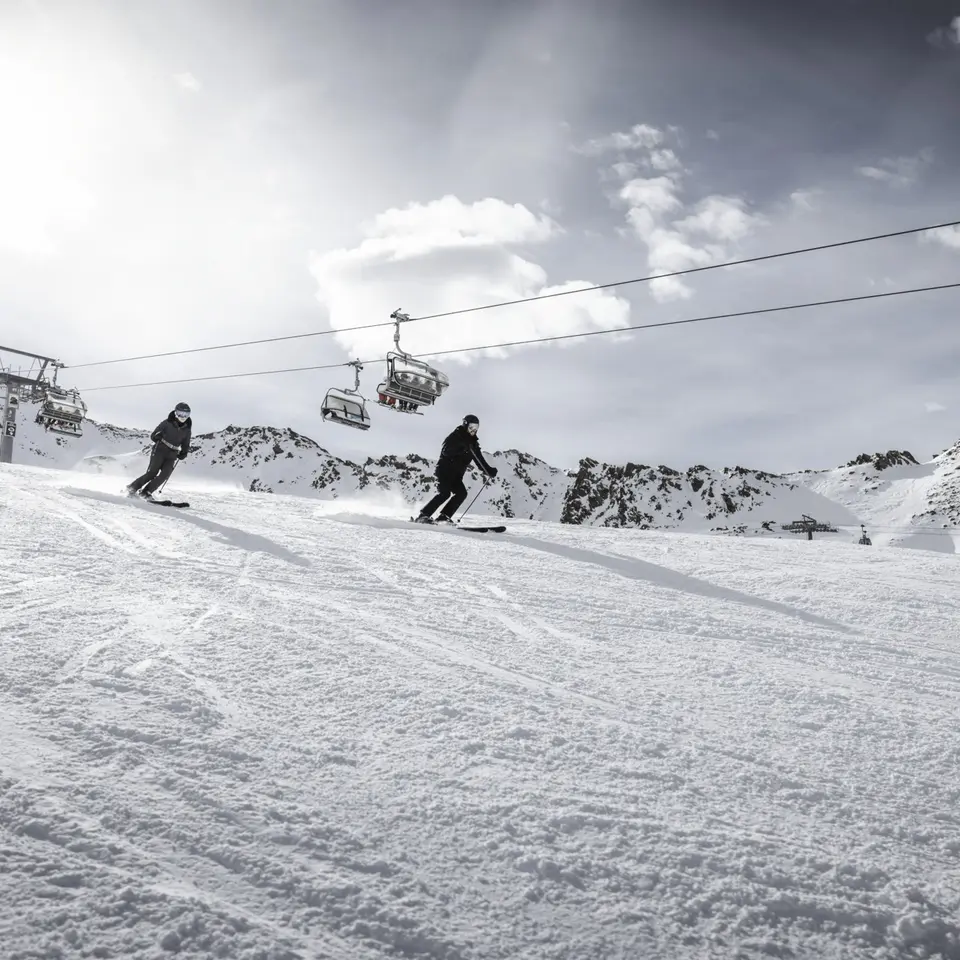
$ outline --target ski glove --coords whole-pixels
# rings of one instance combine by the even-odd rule
[[[178,454],[178,460],[182,461],[186,459],[188,455],[188,451],[183,451]]]
[[[497,476],[498,471],[496,467],[491,466],[487,473],[488,477],[492,479]]]

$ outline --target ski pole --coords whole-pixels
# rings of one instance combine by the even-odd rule
[[[468,506],[461,514],[457,522],[461,521],[467,512],[471,509],[473,505],[476,501],[487,485],[487,479],[488,478],[484,477],[482,487],[475,496],[473,500]]]
[[[163,482],[157,492],[160,493],[162,491],[170,477],[168,476]],[[171,471],[170,475],[171,477],[179,463],[179,459],[174,463],[174,467]]]

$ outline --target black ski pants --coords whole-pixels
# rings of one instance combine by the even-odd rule
[[[147,494],[151,494],[169,478],[178,460],[177,452],[158,442],[154,449],[146,472],[131,483],[129,489]]]
[[[437,495],[426,504],[420,512],[421,516],[431,516],[443,504],[440,515],[451,520],[455,512],[462,504],[467,496],[467,491],[463,481],[465,470],[450,470],[438,469],[436,473],[439,489]]]

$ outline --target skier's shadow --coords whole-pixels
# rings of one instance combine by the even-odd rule
[[[178,520],[189,523],[218,535],[222,540],[230,545],[253,552],[267,553],[287,562],[302,567],[311,567],[310,561],[268,538],[239,529],[221,524],[180,511],[176,511],[173,516]],[[157,507],[153,509],[169,512],[171,508]]]
[[[616,554],[609,554],[543,541],[529,537],[517,536],[504,541],[582,562],[600,566],[626,578],[646,581],[654,585],[714,599],[725,600],[798,618],[809,623],[846,633],[857,635],[860,631],[840,622],[816,615],[790,605],[758,597],[732,589],[719,586],[704,580],[678,572],[657,564]]]
[[[104,502],[133,506],[151,513],[163,513],[172,519],[188,523],[218,535],[221,541],[235,547],[253,552],[267,553],[293,565],[309,568],[311,564],[309,560],[268,538],[233,527],[222,524],[170,507],[165,507],[139,499],[76,488],[64,488],[62,492],[71,495]]]

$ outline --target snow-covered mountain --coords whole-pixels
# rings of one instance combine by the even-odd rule
[[[497,479],[478,497],[473,510],[515,518],[556,521],[568,524],[767,536],[803,536],[782,527],[808,515],[838,530],[815,535],[850,539],[864,523],[873,542],[955,552],[953,529],[960,525],[960,441],[927,463],[919,463],[907,450],[861,455],[838,468],[778,474],[738,466],[716,469],[700,464],[681,470],[662,465],[608,464],[584,457],[574,471],[562,470],[518,449],[486,453],[499,472]],[[254,492],[291,494],[326,499],[377,499],[413,510],[433,494],[435,461],[415,454],[355,462],[339,457],[310,438],[289,429],[269,426],[229,426],[223,430],[194,436],[192,454],[175,475]],[[29,406],[24,406],[16,451],[16,461],[114,475],[124,482],[142,471],[149,446],[148,432],[88,421],[82,438],[56,437],[34,424]],[[472,498],[481,478],[474,471],[468,475]]]

